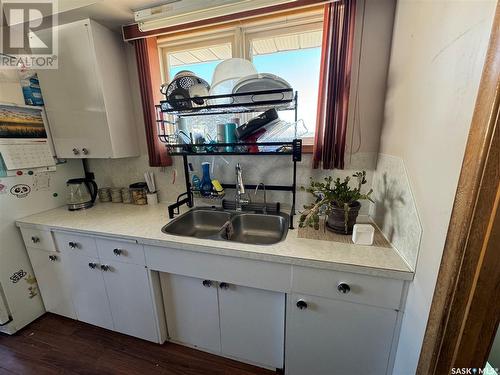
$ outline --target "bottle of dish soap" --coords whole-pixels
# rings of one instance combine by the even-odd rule
[[[202,169],[203,175],[201,181],[200,187],[200,191],[202,196],[210,196],[212,192],[212,181],[210,175],[210,163],[206,162],[202,162]]]

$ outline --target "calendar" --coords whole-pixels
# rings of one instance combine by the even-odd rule
[[[0,153],[6,166],[7,170],[17,170],[31,168],[54,166],[55,165],[55,161],[52,155],[51,149],[46,141],[39,141],[31,143],[9,144],[0,144]]]
[[[51,147],[46,119],[43,109],[39,107],[21,106],[5,104],[0,104],[0,154],[3,164],[8,171],[27,169],[51,167],[55,166],[55,161]]]

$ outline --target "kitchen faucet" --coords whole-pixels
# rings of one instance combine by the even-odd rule
[[[251,200],[242,198],[245,193],[245,189],[242,177],[242,170],[240,164],[241,163],[237,163],[235,168],[236,172],[236,192],[235,199],[236,207],[236,211],[242,211],[242,205],[249,204]]]
[[[264,199],[263,214],[266,215],[267,213],[267,202],[266,191],[266,187],[264,183],[259,183],[256,187],[255,191],[255,195],[257,194],[259,187],[262,187],[264,195]]]

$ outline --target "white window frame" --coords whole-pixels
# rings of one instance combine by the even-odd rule
[[[252,61],[252,56],[251,43],[253,39],[257,39],[281,35],[294,34],[298,32],[321,30],[323,29],[323,11],[316,9],[284,16],[269,17],[265,17],[255,20],[243,20],[237,23],[237,26],[221,27],[212,32],[207,32],[207,30],[197,30],[177,36],[175,35],[158,38],[158,46],[160,61],[161,75],[163,82],[169,82],[169,70],[168,53],[193,49],[211,44],[215,45],[231,42],[233,58],[243,58]],[[313,137],[304,137],[303,139],[305,144],[313,144]]]

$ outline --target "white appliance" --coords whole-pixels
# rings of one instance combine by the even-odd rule
[[[211,18],[218,17],[280,4],[295,2],[297,0],[170,0],[161,5],[150,8],[139,10],[134,13],[135,21],[139,23],[139,29],[142,31],[147,31],[165,27],[168,27]]]
[[[0,148],[9,153],[8,168],[5,162],[0,161],[4,165],[0,169],[0,332],[12,334],[27,325],[45,312],[36,281],[19,229],[15,225],[15,220],[29,215],[65,205],[66,197],[66,181],[71,178],[80,177],[83,173],[83,168],[80,160],[70,160],[66,163],[50,166],[44,166],[40,164],[53,164],[53,160],[47,160],[45,155],[39,159],[32,145],[51,143],[50,135],[47,130],[47,136],[35,139],[7,137],[5,129],[8,125],[0,119],[0,135]],[[32,155],[24,155],[17,150],[24,150],[25,144]],[[26,167],[31,161],[35,163],[33,168]],[[45,116],[43,116],[44,127],[48,130]],[[14,105],[12,109],[29,107]],[[23,167],[18,169],[8,169],[16,165]]]

